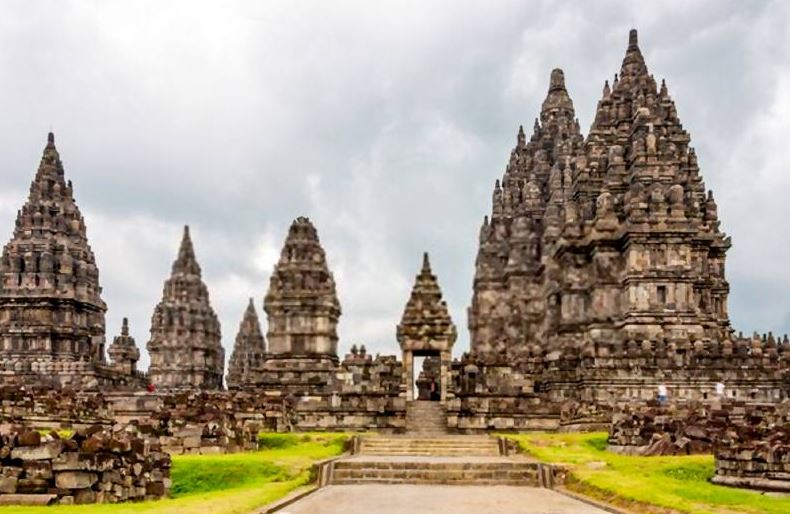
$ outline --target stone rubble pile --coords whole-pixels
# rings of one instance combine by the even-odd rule
[[[100,423],[105,424],[111,424],[112,414],[105,399],[100,393],[88,392],[82,392],[66,389],[55,389],[40,387],[33,387],[23,388],[6,386],[0,388],[0,420],[4,423],[23,423],[30,426],[49,427],[68,427]]]
[[[728,412],[714,406],[697,402],[662,404],[654,399],[642,404],[621,406],[614,412],[608,442],[610,451],[624,454],[649,456],[660,455],[674,455],[707,454],[712,453],[715,444],[723,435],[727,428]]]
[[[738,424],[729,429],[715,450],[716,473],[712,481],[719,484],[773,491],[790,492],[790,402],[785,401],[777,406],[750,413]]]
[[[161,407],[147,419],[138,420],[135,424],[140,433],[147,437],[157,440],[169,454],[215,454],[257,449],[257,434],[262,431],[275,431],[284,423],[288,410],[283,400],[245,392],[196,392],[192,391],[161,396]]]
[[[138,436],[135,432],[120,427],[110,430],[97,426],[84,430],[78,430],[69,437],[61,437],[56,431],[45,435],[28,428],[6,426],[0,435],[2,442],[0,449],[0,504],[67,504],[110,503],[158,499],[166,496],[170,487],[170,456],[162,451],[161,446]]]

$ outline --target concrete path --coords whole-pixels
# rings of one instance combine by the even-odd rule
[[[284,508],[278,514],[482,514],[607,514],[605,511],[547,489],[505,486],[437,486],[415,485],[336,485],[326,487]]]

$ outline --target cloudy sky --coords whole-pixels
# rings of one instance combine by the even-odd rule
[[[629,28],[636,27],[650,71],[666,80],[700,159],[704,179],[715,192],[724,229],[734,238],[727,271],[732,288],[730,311],[735,329],[790,332],[790,144],[790,6],[782,1],[670,1],[649,3],[605,1],[590,2],[506,1],[325,2],[75,1],[3,0],[0,13],[0,240],[10,238],[16,210],[23,204],[49,130],[53,131],[97,256],[107,311],[108,341],[127,315],[139,346],[145,347],[152,311],[176,253],[183,224],[191,224],[197,254],[223,329],[223,342],[229,351],[248,297],[254,297],[258,309],[291,219],[305,214],[315,222],[335,275],[344,312],[340,322],[341,353],[360,341],[376,352],[396,353],[395,329],[425,249],[429,252],[459,330],[458,352],[467,348],[466,309],[469,305],[479,224],[489,210],[493,181],[501,176],[519,124],[530,127],[546,91],[551,68],[562,67],[584,131],[590,125],[603,82],[619,70]]]

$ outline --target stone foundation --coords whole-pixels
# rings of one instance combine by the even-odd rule
[[[166,496],[170,487],[170,456],[162,451],[160,446],[125,430],[108,430],[98,427],[74,433],[72,437],[63,439],[55,432],[42,436],[39,432],[20,427],[6,428],[2,432],[0,491],[0,504],[65,504],[106,503],[158,499]]]

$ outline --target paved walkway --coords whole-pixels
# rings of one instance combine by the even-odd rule
[[[335,485],[323,488],[301,500],[284,508],[279,514],[473,514],[607,514],[605,511],[547,489],[501,486],[437,486],[415,485]]]

